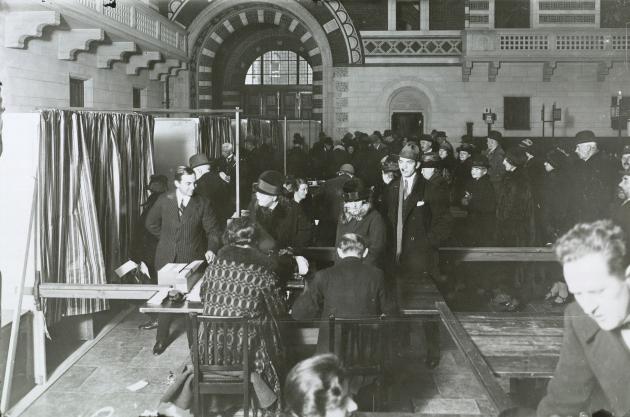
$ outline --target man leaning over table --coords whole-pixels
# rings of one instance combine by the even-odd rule
[[[553,378],[549,383],[547,393],[539,405],[537,412],[538,417],[591,416],[594,411],[607,410],[617,416],[623,416],[630,412],[630,270],[625,259],[626,246],[622,229],[608,220],[577,224],[555,243],[555,252],[563,267],[564,276],[569,290],[577,300],[566,308],[563,344],[559,361]]]
[[[190,168],[181,166],[177,168],[174,177],[175,190],[164,194],[159,198],[148,214],[145,225],[148,231],[157,237],[158,241],[155,258],[155,268],[158,272],[163,266],[169,263],[188,263],[199,259],[212,260],[220,246],[220,239],[221,233],[220,226],[207,198],[199,195],[193,195],[196,178],[194,171]],[[169,330],[173,315],[164,314],[159,317],[155,344],[153,348],[153,353],[159,356],[168,346]]]

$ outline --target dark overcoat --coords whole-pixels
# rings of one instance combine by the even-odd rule
[[[318,340],[318,350],[325,352],[328,347],[327,319],[331,314],[339,318],[348,318],[375,317],[384,312],[385,300],[384,273],[376,267],[364,264],[360,258],[354,257],[346,257],[330,268],[318,271],[303,293],[292,306],[292,316],[297,319],[310,319],[321,318],[323,322]]]
[[[496,205],[495,190],[488,176],[486,175],[477,180],[473,179],[469,180],[464,190],[470,194],[469,202],[467,207],[468,215],[466,222],[465,245],[470,246],[492,246],[494,243],[496,220]]]
[[[418,172],[415,176],[415,180],[411,192],[404,202],[402,213],[402,252],[398,262],[398,274],[404,278],[419,279],[424,273],[430,273],[433,269],[433,253],[436,248],[435,244],[437,240],[430,234],[432,221],[431,210],[425,199],[425,190],[427,181]],[[396,249],[396,233],[398,214],[398,202],[401,179],[396,179],[389,184],[385,191],[385,195],[388,229],[392,234],[389,238],[390,255],[393,261]]]
[[[594,320],[587,316],[578,304],[574,302],[566,308],[565,313],[563,343],[559,361],[554,376],[548,386],[547,394],[538,406],[537,415],[541,417],[578,415],[582,410],[589,415],[603,408],[619,416],[625,415],[630,409],[630,351],[624,343],[619,331],[603,331]]]
[[[616,178],[616,162],[611,159],[608,155],[600,151],[586,161],[578,160],[572,167],[573,174],[571,183],[574,185],[574,198],[572,204],[573,222],[590,222],[605,218],[608,214],[610,205],[614,196],[615,187],[617,183]]]
[[[529,179],[523,168],[517,168],[515,171],[507,172],[503,179],[502,190],[497,202],[497,244],[501,246],[531,246],[534,237],[533,216],[533,201],[531,187],[529,183]]]
[[[375,209],[371,209],[360,221],[353,219],[348,222],[342,220],[338,223],[335,243],[335,247],[338,247],[340,241],[343,236],[348,233],[355,233],[360,235],[367,240],[369,250],[366,258],[364,262],[381,268],[384,264],[385,249],[387,246],[387,231],[384,220],[379,212]]]
[[[229,198],[230,192],[230,186],[224,181],[220,177],[216,172],[209,171],[202,175],[196,182],[195,193],[208,199],[213,210],[219,221],[221,228],[224,229],[226,225],[226,220],[231,217],[235,209],[235,200]]]
[[[189,201],[180,220],[178,210],[176,192],[172,191],[161,195],[148,213],[145,224],[147,230],[159,239],[156,250],[155,265],[157,272],[167,263],[187,263],[196,260],[203,259],[207,250],[211,250],[216,253],[220,246],[221,230],[208,200],[201,196],[192,196]]]

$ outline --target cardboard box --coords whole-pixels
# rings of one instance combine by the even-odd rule
[[[158,271],[158,285],[170,286],[180,291],[187,293],[192,289],[197,281],[202,277],[204,270],[201,266],[206,264],[201,260],[196,260],[188,264],[184,263],[172,263],[166,264],[163,268]]]

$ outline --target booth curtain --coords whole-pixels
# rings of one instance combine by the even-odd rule
[[[206,154],[211,159],[215,159],[221,157],[221,144],[228,142],[235,146],[235,138],[232,133],[231,124],[231,118],[227,116],[199,116],[199,130],[198,141],[196,145],[197,152]]]
[[[40,142],[38,196],[39,245],[40,249],[42,282],[82,284],[106,284],[114,275],[114,271],[127,258],[128,246],[139,217],[140,206],[146,196],[146,186],[153,171],[153,118],[148,115],[47,110],[40,113]],[[109,308],[107,301],[95,299],[47,299],[43,307],[48,323],[54,323],[64,316],[92,313]]]

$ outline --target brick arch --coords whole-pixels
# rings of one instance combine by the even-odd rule
[[[190,26],[191,62],[191,106],[203,108],[217,107],[213,104],[213,80],[212,73],[216,55],[225,41],[236,33],[241,28],[253,25],[261,25],[267,27],[271,25],[286,29],[303,45],[313,70],[313,116],[322,120],[325,129],[331,130],[333,123],[332,67],[343,57],[353,56],[351,54],[341,53],[332,50],[329,40],[331,33],[341,37],[339,27],[332,29],[332,24],[327,28],[322,26],[318,20],[297,2],[293,2],[277,4],[276,0],[259,0],[255,3],[247,0],[227,0],[217,0],[207,7]]]

